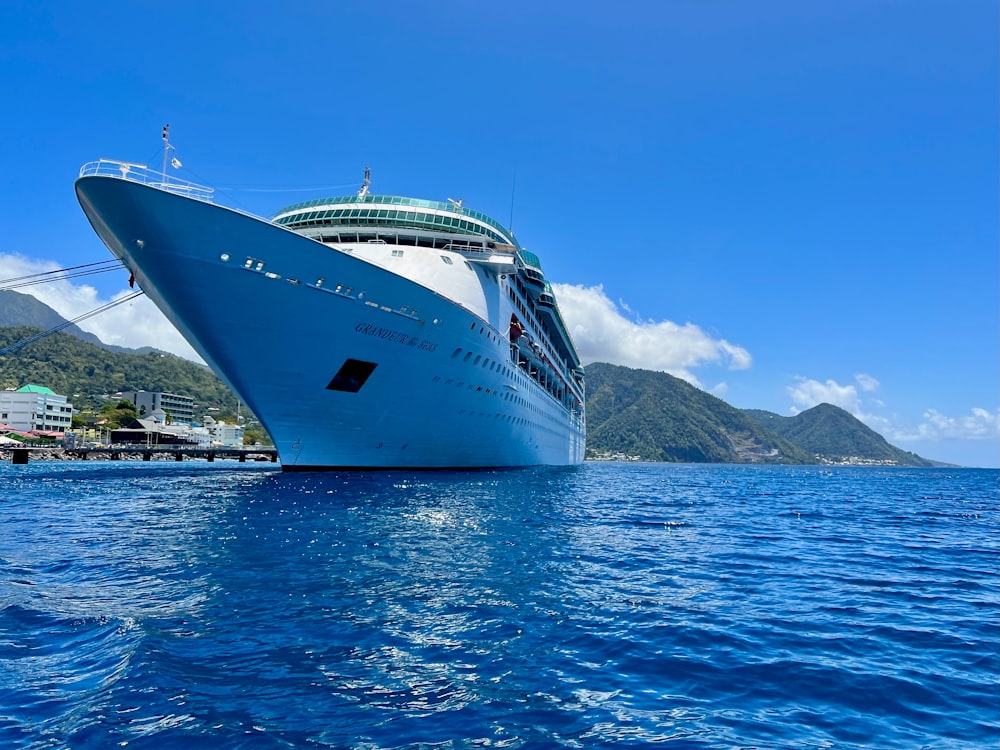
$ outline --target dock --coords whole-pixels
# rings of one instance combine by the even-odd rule
[[[188,459],[199,459],[212,462],[218,459],[234,459],[241,463],[249,461],[267,461],[277,464],[278,456],[276,448],[258,447],[247,448],[225,447],[199,448],[192,446],[167,445],[161,446],[129,445],[125,444],[105,447],[68,448],[43,448],[23,447],[9,449],[11,463],[18,465],[27,464],[32,456],[47,460],[136,460],[151,461],[155,457],[159,460],[172,458],[178,462]]]

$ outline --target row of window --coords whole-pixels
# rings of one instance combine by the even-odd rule
[[[474,390],[485,395],[501,396],[505,401],[516,403],[524,409],[531,411],[543,417],[561,423],[561,418],[552,413],[541,408],[537,402],[531,401],[517,394],[507,391],[503,392],[472,383],[466,383],[466,381],[449,378],[444,381],[444,385],[453,385],[459,388],[464,387],[470,391]],[[527,387],[527,380],[514,378],[524,386]],[[431,382],[438,382],[442,380],[442,376],[435,376]],[[479,414],[486,417],[485,413]],[[499,411],[496,415],[502,415]],[[466,411],[461,409],[460,413]]]
[[[504,236],[479,224],[455,217],[451,217],[438,214],[423,214],[416,212],[368,209],[331,209],[323,211],[317,211],[295,214],[277,219],[276,223],[291,229],[312,226],[382,226],[395,228],[428,229],[459,232],[486,236],[496,241],[508,242]]]
[[[520,295],[515,293],[514,284],[508,287],[510,299],[515,307],[534,327],[535,331],[545,331],[536,314],[536,309],[534,305],[529,306]],[[561,357],[555,354],[548,337],[547,333],[544,335],[536,335],[535,338],[544,349],[550,360],[554,362],[561,361]],[[515,277],[515,283],[518,289],[523,292],[523,287]]]
[[[466,208],[459,208],[453,204],[398,196],[368,195],[364,196],[351,196],[317,199],[302,203],[292,205],[282,210],[280,214],[298,210],[333,204],[365,204],[394,205],[443,210],[460,214],[475,219],[492,227],[501,232],[506,233],[504,227],[498,222],[484,213]]]
[[[545,389],[552,397],[564,405],[568,406],[565,400],[566,393],[564,383],[558,378],[546,378],[535,369],[530,369],[530,363],[525,359],[518,358],[517,366],[527,374],[531,381]],[[465,351],[462,362],[487,369],[493,372],[500,372],[507,380],[520,382],[523,386],[527,387],[527,382],[520,374],[503,364],[472,351]],[[459,347],[452,352],[451,359],[456,360],[463,354],[463,349]],[[528,402],[524,402],[524,406],[533,406]],[[506,394],[509,401],[511,394]],[[512,354],[517,352],[513,349]]]

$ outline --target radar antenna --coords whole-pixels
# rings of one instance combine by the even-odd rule
[[[363,184],[357,194],[360,198],[369,195],[370,179],[370,168],[366,166],[365,168]]]
[[[461,209],[463,206],[464,199],[460,199],[456,200],[449,197],[447,200],[455,207]]]

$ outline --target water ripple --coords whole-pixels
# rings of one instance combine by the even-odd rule
[[[988,747],[1000,740],[998,628],[1000,609],[997,472],[590,464],[578,468],[488,472],[280,474],[271,468],[188,464],[0,465],[0,746],[16,748],[285,748],[589,747],[667,743],[676,748]]]

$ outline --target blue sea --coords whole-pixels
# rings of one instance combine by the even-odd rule
[[[468,472],[281,473],[273,464],[94,462],[0,464],[0,748],[577,748],[661,745],[672,748],[996,748],[1000,740],[1000,493],[997,470],[845,468],[589,463],[580,467]]]

